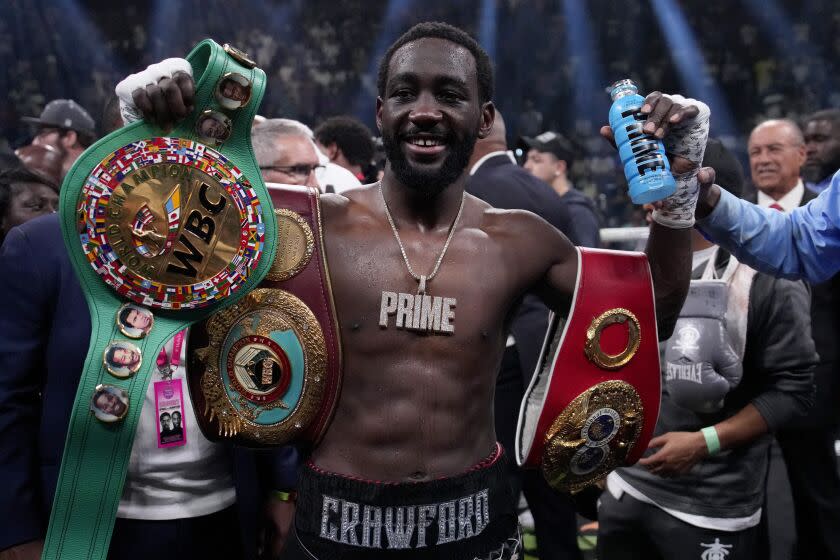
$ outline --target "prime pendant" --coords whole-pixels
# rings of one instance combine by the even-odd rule
[[[398,292],[382,291],[380,309],[380,327],[387,328],[392,321],[396,328],[420,332],[449,335],[454,333],[455,308],[457,304],[456,298],[425,295],[425,289],[417,294],[411,294]],[[425,288],[422,283],[420,288]]]

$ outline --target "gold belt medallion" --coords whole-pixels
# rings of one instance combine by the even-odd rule
[[[261,206],[247,178],[219,152],[201,143],[185,139],[160,137],[137,141],[121,148],[104,159],[92,172],[85,185],[78,212],[80,239],[85,253],[96,272],[119,293],[140,304],[155,308],[197,308],[218,300],[240,287],[255,269],[263,250],[265,233]]]
[[[542,465],[543,474],[550,485],[557,490],[576,492],[595,482],[617,467],[623,465],[624,459],[640,436],[644,419],[644,410],[640,396],[633,386],[623,381],[613,380],[597,384],[576,397],[556,418],[546,433],[546,442]]]
[[[258,288],[230,307],[215,314],[206,324],[209,337],[208,346],[195,352],[206,367],[200,384],[206,403],[205,415],[218,421],[220,436],[229,437],[240,435],[265,445],[277,445],[286,443],[305,430],[316,417],[324,396],[327,358],[324,335],[314,314],[301,300],[284,290]]]

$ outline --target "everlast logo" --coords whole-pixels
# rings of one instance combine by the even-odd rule
[[[416,506],[376,506],[348,501],[323,495],[320,537],[338,543],[368,548],[391,549],[415,549],[455,542],[477,536],[486,528],[490,521],[488,490],[484,490],[455,500]]]
[[[218,215],[224,208],[227,202],[225,198],[220,196],[213,203],[208,196],[209,185],[202,183],[198,195],[201,206],[210,215],[205,215],[199,210],[193,210],[186,219],[184,230],[179,237],[179,244],[184,247],[187,251],[175,249],[172,255],[181,263],[181,267],[170,262],[166,271],[183,275],[192,278],[196,277],[197,271],[192,262],[201,263],[205,255],[197,249],[186,233],[190,233],[203,243],[204,248],[209,247],[214,236],[216,226],[212,216]]]
[[[630,109],[620,114],[622,118],[632,116],[635,122],[630,124],[626,125],[625,129],[628,135],[639,175],[642,176],[649,171],[662,170],[666,170],[666,163],[662,153],[658,152],[658,140],[647,136],[643,131],[643,124],[647,117],[637,110]]]
[[[668,362],[666,368],[666,381],[674,380],[675,379],[689,381],[700,384],[702,384],[702,364],[698,363],[694,363],[680,364]]]

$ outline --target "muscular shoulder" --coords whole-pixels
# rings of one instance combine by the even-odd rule
[[[320,195],[320,203],[325,226],[331,229],[351,227],[364,227],[377,218],[374,213],[375,201],[373,196],[379,192],[369,186],[364,186],[345,191],[340,194],[329,193]]]
[[[491,238],[501,243],[514,262],[522,260],[542,266],[548,266],[574,252],[574,247],[562,233],[541,217],[527,210],[513,209],[496,209],[482,202],[481,229]]]

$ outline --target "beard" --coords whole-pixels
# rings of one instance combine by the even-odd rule
[[[382,138],[386,158],[398,180],[409,189],[427,198],[432,198],[436,196],[460,177],[467,165],[472,154],[477,139],[477,135],[470,135],[459,141],[450,134],[446,139],[448,148],[448,152],[440,168],[435,171],[424,171],[413,166],[409,163],[401,145],[401,141],[393,134],[387,134],[383,133]]]
[[[801,169],[801,175],[805,181],[813,183],[818,183],[828,177],[832,176],[839,167],[834,167],[833,165],[820,162],[805,163]]]

